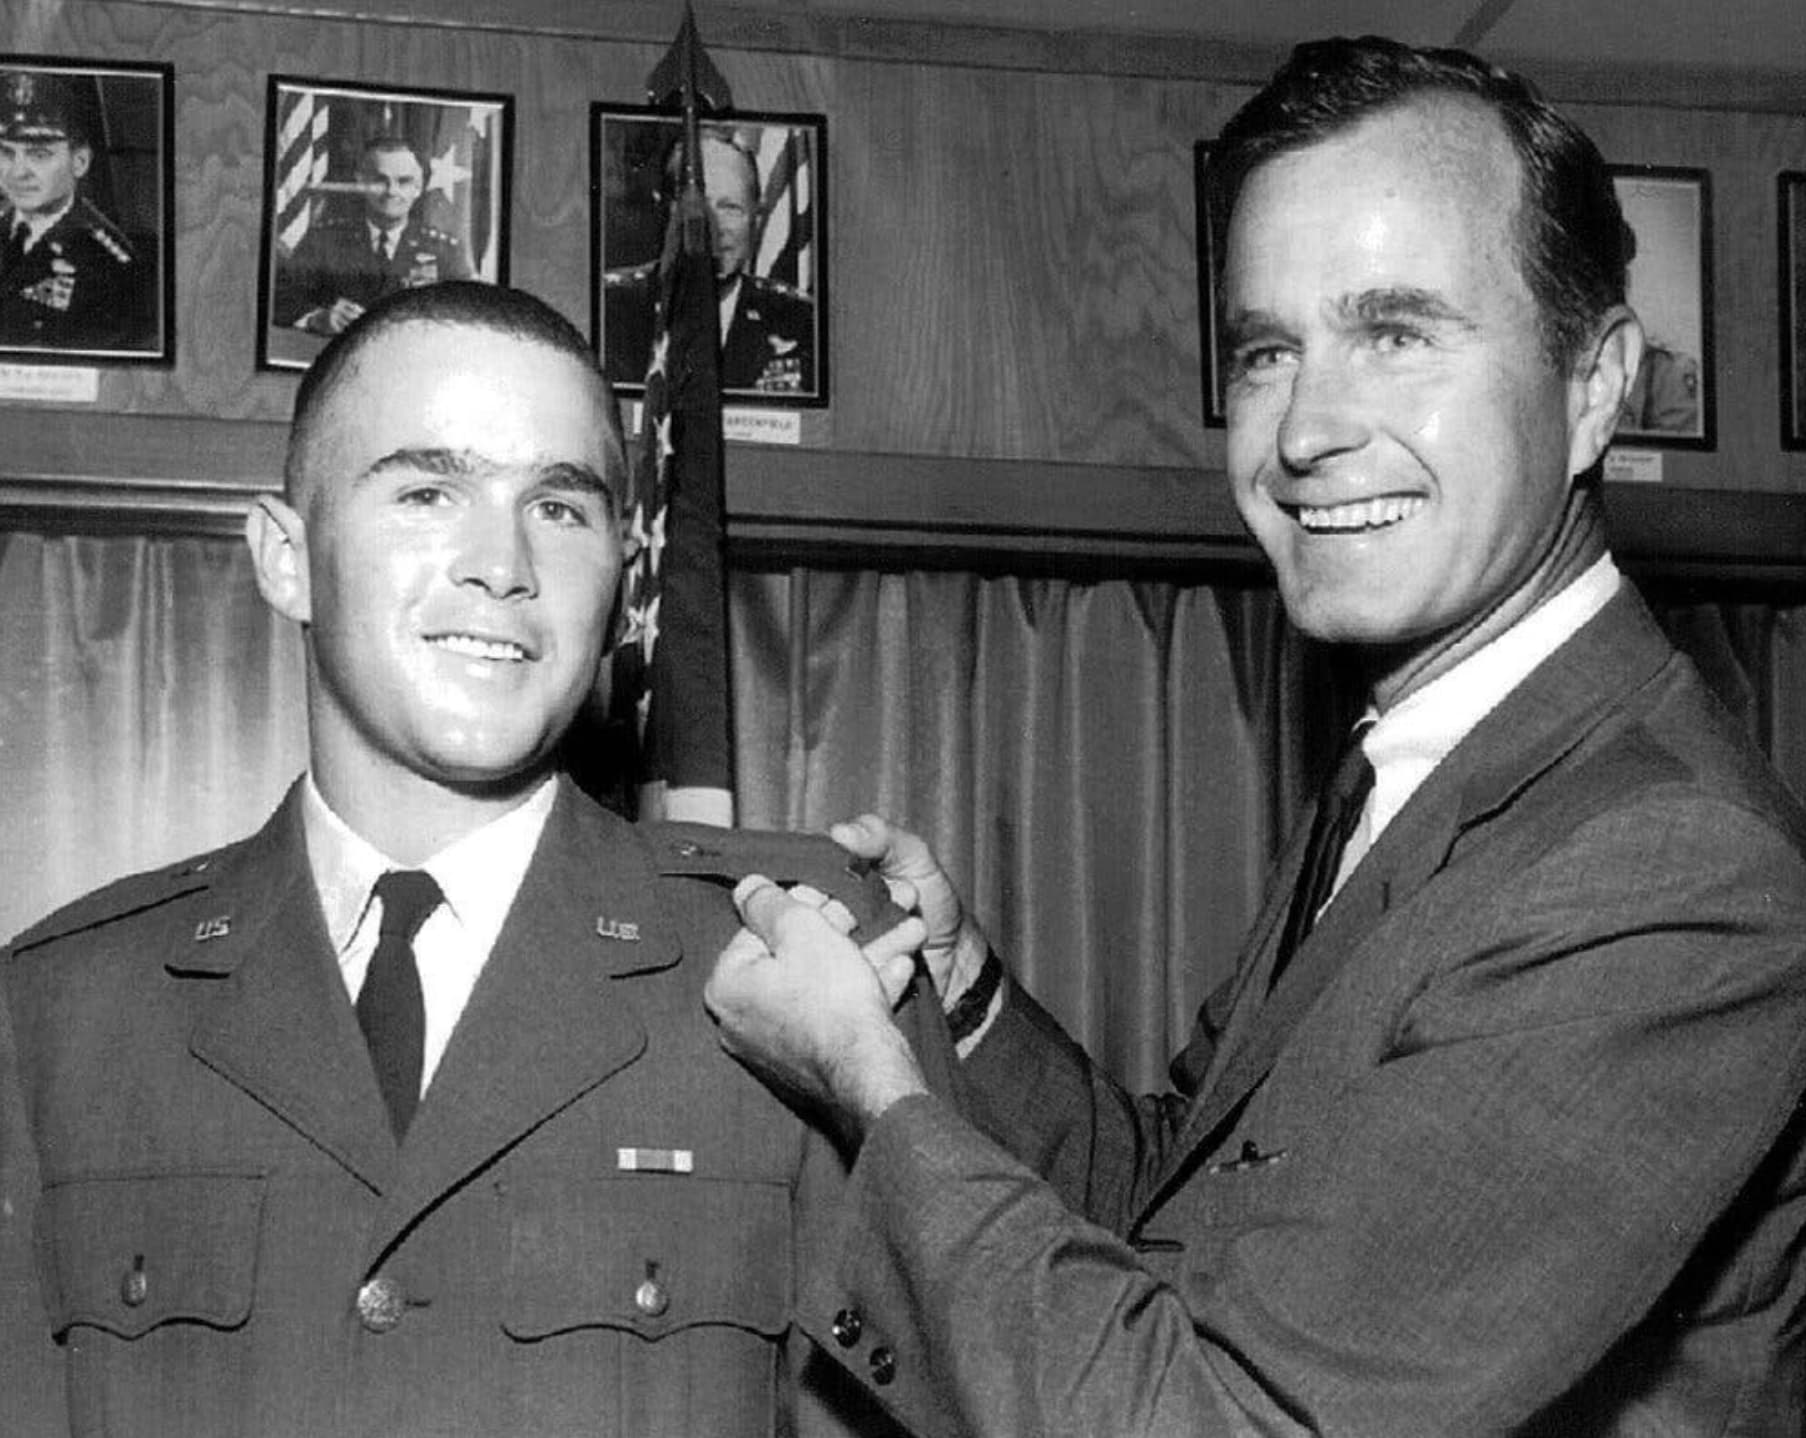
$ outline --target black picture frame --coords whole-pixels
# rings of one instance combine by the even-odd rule
[[[736,111],[703,120],[704,138],[722,138],[749,158],[758,186],[747,266],[723,340],[722,398],[735,405],[819,408],[829,404],[827,121],[822,114]],[[679,116],[649,107],[597,102],[591,105],[592,275],[591,337],[610,383],[624,396],[643,395],[652,331],[652,274],[662,247],[667,211],[661,199],[665,166],[683,132]]]
[[[1226,428],[1225,374],[1219,332],[1222,258],[1219,252],[1217,229],[1209,208],[1206,174],[1213,141],[1201,140],[1194,143],[1194,176],[1199,317],[1201,350],[1202,412],[1206,428]]]
[[[1806,451],[1806,171],[1782,171],[1776,182],[1780,343],[1779,388],[1782,450]]]
[[[330,336],[360,308],[391,289],[459,277],[505,285],[508,281],[514,97],[502,94],[372,85],[340,80],[270,75],[267,89],[258,310],[257,368],[264,370],[305,370]],[[408,205],[393,255],[376,254],[369,217],[376,193],[357,178],[368,148],[379,171],[390,168],[381,153],[401,154],[414,150],[420,192]],[[405,158],[392,162],[405,185],[410,164]]]
[[[1614,441],[1640,447],[1714,450],[1716,427],[1710,174],[1706,169],[1638,164],[1608,166],[1626,223],[1637,242],[1628,275],[1628,299],[1644,324],[1646,340],[1642,365],[1619,421]]]
[[[36,364],[173,366],[175,356],[174,217],[174,70],[169,63],[130,63],[24,54],[0,54],[0,105],[63,118],[73,127],[67,139],[49,139],[33,175],[14,192],[0,194],[0,314],[0,360]],[[51,222],[34,235],[35,221],[58,210]],[[17,225],[22,249],[8,244]]]

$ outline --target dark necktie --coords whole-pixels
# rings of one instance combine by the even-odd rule
[[[4,244],[0,246],[0,273],[4,273],[16,265],[23,256],[27,232],[27,228],[23,222],[11,224]]]
[[[420,870],[392,870],[379,877],[374,892],[381,905],[378,942],[356,1002],[356,1010],[397,1139],[403,1136],[418,1102],[423,1061],[424,1011],[421,987],[412,945],[416,933],[443,899],[440,887],[430,875]]]
[[[1317,914],[1331,897],[1345,846],[1357,827],[1374,781],[1374,772],[1361,743],[1369,725],[1358,726],[1321,792],[1270,981],[1270,987],[1276,983],[1314,924]]]

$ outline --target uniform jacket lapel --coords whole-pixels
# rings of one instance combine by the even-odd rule
[[[566,780],[502,931],[403,1143],[400,1172],[373,1240],[379,1251],[419,1213],[529,1130],[639,1057],[648,1042],[632,999],[632,976],[668,967],[681,957],[676,932],[658,905],[656,876],[630,825],[582,801]]]
[[[1432,773],[1352,873],[1269,996],[1266,991],[1282,926],[1279,922],[1302,858],[1302,841],[1291,844],[1242,969],[1246,977],[1229,1024],[1225,1056],[1207,1078],[1173,1148],[1167,1178],[1155,1186],[1156,1201],[1267,1075],[1301,1019],[1381,924],[1390,908],[1413,895],[1443,867],[1464,832],[1504,810],[1521,790],[1568,752],[1674,655],[1637,595],[1627,587],[1482,721]]]
[[[203,1008],[189,1041],[192,1054],[270,1109],[376,1190],[394,1173],[395,1148],[363,1039],[330,947],[305,850],[297,785],[262,831],[223,861],[212,885],[223,935],[172,956],[167,965],[175,974],[224,980],[216,1001]]]

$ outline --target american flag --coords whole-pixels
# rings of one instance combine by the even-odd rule
[[[713,255],[701,213],[681,217],[661,265],[654,340],[643,404],[642,451],[629,512],[629,534],[638,545],[622,582],[626,630],[616,652],[611,693],[617,716],[630,708],[642,750],[641,816],[731,824],[733,820],[731,714],[724,566],[724,497],[719,378],[719,324]],[[679,206],[700,211],[700,189],[680,197]]]
[[[291,89],[279,93],[277,143],[278,159],[277,214],[277,239],[285,251],[293,252],[312,224],[314,209],[313,187],[327,180],[329,158],[328,141],[332,110],[326,99],[309,90]]]

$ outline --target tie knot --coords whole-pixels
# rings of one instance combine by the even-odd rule
[[[1364,724],[1354,730],[1324,791],[1326,803],[1338,810],[1364,807],[1366,798],[1374,782],[1374,770],[1364,751],[1363,740],[1372,725]]]
[[[375,884],[374,894],[382,903],[379,932],[383,936],[399,934],[404,942],[411,943],[416,933],[442,900],[442,891],[431,875],[423,870],[391,870],[382,875]]]

